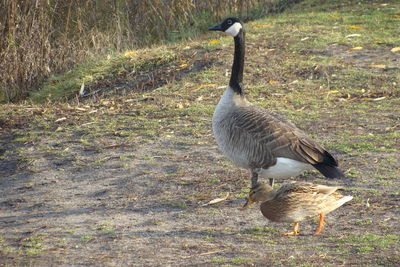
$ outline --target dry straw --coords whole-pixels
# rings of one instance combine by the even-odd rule
[[[41,82],[50,74],[67,70],[77,63],[88,57],[103,53],[148,45],[165,41],[171,41],[195,35],[198,31],[228,15],[238,14],[245,18],[258,17],[264,15],[273,9],[278,9],[296,1],[292,0],[117,0],[43,0],[21,1],[0,0],[0,102],[14,101],[26,97],[30,91],[37,89]]]

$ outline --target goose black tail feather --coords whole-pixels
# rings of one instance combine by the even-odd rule
[[[338,165],[337,161],[331,154],[326,151],[325,152],[323,156],[323,162],[315,164],[313,164],[313,167],[317,169],[320,172],[327,178],[344,178],[345,176],[343,172],[337,167]]]
[[[323,163],[317,163],[319,164],[314,164],[313,167],[315,168],[327,178],[344,178],[345,176],[344,174],[340,169],[335,166],[331,166]]]

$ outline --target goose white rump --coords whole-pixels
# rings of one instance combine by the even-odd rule
[[[271,166],[267,169],[262,169],[260,173],[260,175],[264,177],[270,178],[272,177],[277,179],[290,177],[300,175],[303,171],[307,170],[312,169],[314,168],[309,164],[283,157],[279,157],[278,156],[276,165]]]

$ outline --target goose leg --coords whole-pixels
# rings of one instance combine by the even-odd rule
[[[258,180],[258,175],[259,169],[251,169],[251,188],[255,188],[257,184]]]
[[[324,227],[324,215],[322,212],[320,215],[320,218],[318,226],[315,233],[313,234],[315,235],[319,235],[322,231]]]
[[[269,182],[271,187],[275,186],[274,185],[274,178],[269,178]]]
[[[299,229],[298,231],[299,225],[299,223],[297,222],[295,223],[294,224],[293,231],[291,232],[284,233],[284,235],[299,235]]]

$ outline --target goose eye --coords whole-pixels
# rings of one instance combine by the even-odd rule
[[[232,24],[232,20],[228,20],[227,22],[230,26]]]

